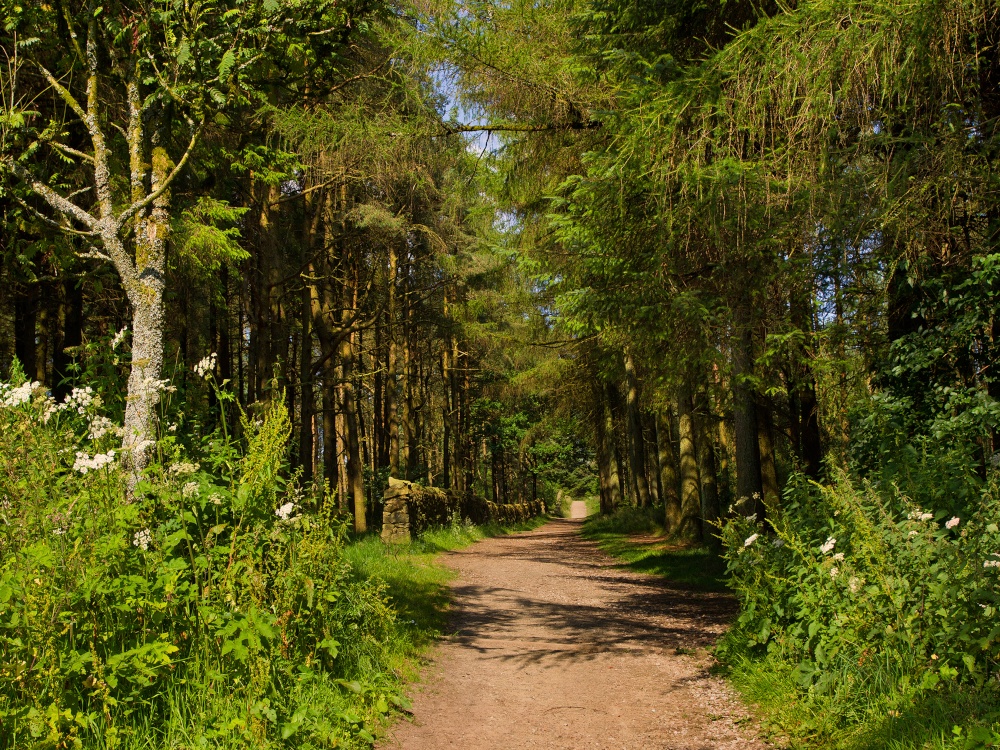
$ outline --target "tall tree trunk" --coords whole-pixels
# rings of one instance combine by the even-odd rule
[[[715,541],[718,530],[717,525],[720,515],[720,509],[714,440],[715,428],[715,419],[711,412],[708,395],[704,389],[699,389],[696,398],[696,428],[698,448],[698,465],[701,484],[701,515],[703,523],[703,541]]]
[[[680,481],[678,461],[674,448],[672,421],[672,414],[668,413],[657,412],[656,416],[657,438],[657,448],[659,456],[660,474],[660,482],[665,511],[665,517],[664,522],[667,529],[675,528],[680,524],[681,514]]]
[[[363,466],[360,448],[360,435],[356,397],[353,379],[355,354],[352,335],[343,339],[341,358],[343,373],[344,418],[346,431],[348,490],[351,498],[355,533],[362,533],[367,530],[366,515],[366,507],[363,478]]]
[[[645,449],[643,435],[638,379],[636,373],[635,364],[630,350],[626,348],[624,352],[624,361],[626,377],[626,384],[628,424],[629,469],[631,473],[631,482],[635,489],[637,502],[641,507],[648,507],[650,503],[650,496],[646,470]]]
[[[732,335],[734,428],[736,445],[737,502],[751,506],[759,521],[763,521],[765,517],[761,471],[760,445],[758,439],[756,396],[749,380],[753,375],[754,359],[753,335],[748,298],[739,301],[734,311],[734,329]]]
[[[595,438],[602,514],[612,513],[621,503],[621,498],[618,474],[618,468],[610,438],[611,426],[611,416],[606,399],[606,391],[595,377],[593,384],[593,422]]]
[[[761,475],[764,502],[767,507],[777,507],[780,500],[780,490],[777,475],[773,420],[769,402],[758,406],[758,416]]]
[[[702,531],[700,518],[702,514],[698,469],[698,464],[690,384],[685,380],[678,389],[677,397],[679,430],[679,447],[681,494],[681,516],[679,525],[668,530],[673,534],[690,540],[700,540]]]

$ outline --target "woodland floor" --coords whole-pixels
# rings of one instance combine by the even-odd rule
[[[653,576],[627,571],[579,534],[580,520],[555,520],[533,531],[483,541],[445,556],[445,563],[459,574],[451,585],[454,599],[449,634],[436,646],[413,697],[413,718],[396,723],[380,748],[406,750],[560,748],[613,748],[617,750],[675,750],[756,749],[768,746],[756,738],[747,714],[720,679],[710,674],[711,657],[704,650],[717,639],[734,613],[734,601],[727,594],[692,591]]]

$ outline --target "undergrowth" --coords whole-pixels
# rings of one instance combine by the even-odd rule
[[[780,508],[772,508],[768,526],[736,516],[724,529],[729,579],[742,604],[739,619],[716,650],[736,685],[760,708],[768,725],[800,746],[849,750],[885,748],[979,748],[1000,746],[1000,646],[997,619],[1000,591],[997,584],[999,540],[997,489],[988,484],[974,503],[931,511],[929,497],[918,503],[891,485],[876,486],[841,474],[825,486],[794,479]]]
[[[373,537],[351,541],[345,519],[329,501],[299,485],[286,463],[290,426],[283,399],[276,398],[242,419],[241,442],[232,441],[224,429],[207,437],[202,445],[182,444],[168,428],[152,448],[154,462],[131,494],[114,449],[120,432],[101,412],[101,394],[80,388],[62,405],[34,383],[0,384],[0,747],[22,750],[254,749],[259,750],[370,747],[380,727],[408,703],[401,692],[406,678],[414,674],[414,655],[442,630],[448,572],[433,563],[433,555],[506,530],[495,526],[479,528],[459,524],[430,532],[404,548],[389,548]]]

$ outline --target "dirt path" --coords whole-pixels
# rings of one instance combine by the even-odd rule
[[[728,596],[677,590],[659,579],[618,569],[594,544],[579,538],[579,521],[556,520],[533,532],[483,541],[445,558],[458,572],[452,623],[453,633],[436,648],[422,685],[413,694],[413,720],[399,722],[379,747],[409,750],[497,750],[594,748],[622,750],[668,750],[753,749],[765,747],[743,725],[745,714],[720,680],[707,674],[708,659],[703,649],[717,638],[734,608]]]

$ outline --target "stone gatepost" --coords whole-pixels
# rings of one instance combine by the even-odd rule
[[[389,486],[384,495],[383,524],[381,534],[382,541],[387,544],[405,544],[411,542],[410,522],[407,504],[407,499],[410,494],[412,486],[411,482],[390,477]]]

